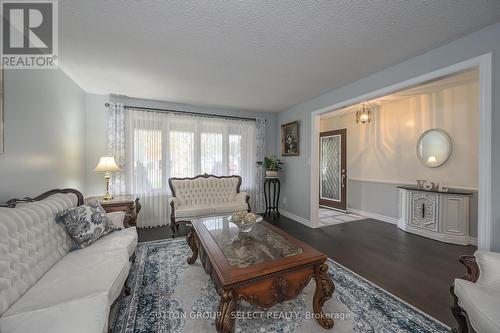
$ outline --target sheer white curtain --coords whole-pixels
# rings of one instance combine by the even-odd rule
[[[205,173],[217,175],[240,175],[242,179],[242,191],[250,192],[252,208],[255,201],[256,193],[255,189],[257,168],[256,163],[256,125],[254,121],[245,121],[180,115],[158,112],[148,112],[130,109],[125,112],[125,184],[127,192],[137,194],[141,199],[142,207],[139,225],[149,227],[169,224],[169,215],[168,198],[170,194],[168,183],[168,177],[191,177]]]
[[[265,171],[263,167],[259,167],[257,170],[255,180],[255,198],[254,211],[261,213],[265,211],[264,183],[265,177]],[[263,161],[265,156],[265,146],[266,120],[263,118],[256,118],[256,161]]]
[[[108,124],[108,156],[113,156],[118,166],[120,167],[121,171],[115,172],[111,178],[111,193],[117,195],[126,194],[125,177],[125,168],[126,164],[125,155],[125,111],[123,103],[114,103],[109,107]]]

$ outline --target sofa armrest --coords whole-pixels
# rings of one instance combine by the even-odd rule
[[[235,197],[235,201],[240,202],[246,202],[246,197],[247,199],[248,193],[246,192],[241,192],[237,193]]]
[[[169,200],[169,206],[175,208],[173,209],[177,209],[180,205],[180,200],[176,197],[170,197]]]
[[[123,211],[115,211],[117,212],[113,212],[107,213],[107,215],[110,219],[113,224],[114,225],[121,228],[124,228],[124,224],[125,214]]]
[[[243,202],[247,204],[248,208],[247,211],[250,212],[251,212],[251,208],[249,203],[250,197],[248,193],[246,192],[238,192],[235,197],[235,201],[239,202]]]
[[[478,283],[487,285],[490,284],[500,285],[500,253],[498,253],[487,251],[481,251],[479,250],[474,253],[478,268],[478,277],[477,281]]]

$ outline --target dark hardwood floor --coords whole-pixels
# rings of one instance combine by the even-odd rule
[[[452,327],[456,327],[456,322],[450,311],[452,300],[449,289],[454,278],[464,274],[464,267],[457,261],[460,255],[471,254],[477,249],[472,246],[461,246],[448,244],[432,240],[401,231],[394,225],[371,219],[349,222],[342,224],[313,229],[282,216],[281,218],[269,222],[328,255],[332,259],[433,317]],[[168,238],[171,237],[170,227],[138,229],[139,242]],[[187,234],[187,228],[181,226],[179,237]]]

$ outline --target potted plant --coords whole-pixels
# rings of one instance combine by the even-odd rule
[[[284,164],[278,159],[277,159],[273,156],[269,157],[265,157],[264,161],[258,161],[257,164],[262,166],[265,168],[266,172],[266,177],[269,178],[274,178],[278,177],[278,172],[282,169],[280,165]]]

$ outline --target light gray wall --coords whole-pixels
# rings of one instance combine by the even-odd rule
[[[478,231],[478,193],[476,193],[471,197],[470,204],[470,212],[469,210],[470,218],[470,226],[469,233],[471,237],[476,237],[477,239]]]
[[[160,101],[132,98],[123,96],[113,95],[109,96],[105,95],[87,94],[87,138],[86,153],[87,163],[86,168],[87,190],[87,196],[102,195],[104,186],[102,174],[96,173],[92,171],[98,163],[100,157],[107,155],[107,109],[104,105],[108,101],[121,102],[127,105],[166,109],[222,115],[228,116],[253,117],[251,118],[261,117],[266,119],[266,150],[268,155],[276,154],[275,150],[276,134],[276,114],[238,110],[232,110],[214,109],[182,104]]]
[[[86,166],[85,170],[86,176],[86,196],[92,196],[103,195],[104,191],[104,174],[92,171],[98,164],[100,157],[107,155],[107,107],[105,107],[105,103],[109,102],[109,95],[87,94],[86,99],[87,110],[86,111],[86,120],[87,124],[86,129]]]
[[[63,71],[59,70],[5,70],[4,104],[5,130],[5,154],[0,155],[0,203],[15,197],[37,195],[54,188],[73,187],[85,192],[85,94]]]
[[[399,193],[398,195],[397,185],[385,183],[354,180],[348,180],[348,205],[350,208],[398,219],[399,215],[398,203]]]
[[[282,200],[281,204],[284,210],[309,220],[310,216],[310,181],[311,113],[316,110],[410,79],[445,67],[466,60],[491,52],[493,56],[493,117],[492,192],[492,217],[491,244],[493,250],[500,251],[500,188],[500,161],[500,50],[500,22],[479,31],[456,40],[450,43],[391,67],[336,90],[324,94],[279,114],[276,129],[278,133],[280,124],[296,120],[300,121],[300,144],[301,156],[285,158],[285,168],[282,179]],[[280,144],[278,136],[275,147],[279,149]]]

